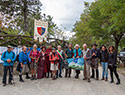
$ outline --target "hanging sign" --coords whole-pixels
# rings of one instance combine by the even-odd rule
[[[40,20],[35,20],[34,23],[34,38],[35,40],[39,40],[39,42],[42,42],[47,41],[48,25],[48,22],[47,22]]]

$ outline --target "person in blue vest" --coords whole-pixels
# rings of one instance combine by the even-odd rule
[[[26,53],[27,47],[25,46],[23,46],[22,50],[19,54],[19,63],[17,69],[18,72],[19,70],[19,79],[20,77],[19,81],[21,82],[25,82],[24,81],[22,77],[22,74],[25,73],[26,75],[26,79],[30,79],[29,74],[28,76],[29,69],[28,65],[29,59],[27,52]]]
[[[12,46],[8,45],[7,49],[8,50],[3,53],[2,54],[1,60],[4,61],[4,65],[3,63],[4,68],[3,73],[4,71],[3,78],[3,86],[6,86],[8,84],[6,83],[7,77],[7,73],[9,69],[9,81],[8,81],[10,85],[14,84],[12,83],[13,77],[13,65],[16,58],[16,54],[12,51]]]
[[[82,56],[82,50],[81,50],[79,45],[77,43],[74,48],[75,48],[73,51],[73,56],[74,54],[73,58],[81,58]],[[78,79],[79,78],[80,70],[76,70],[76,74],[75,78]]]

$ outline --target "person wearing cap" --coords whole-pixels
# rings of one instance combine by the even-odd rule
[[[66,51],[66,55],[65,55],[67,59],[73,58],[73,53],[72,44],[69,44],[68,49]],[[71,68],[66,68],[65,75],[66,78],[67,76],[68,74],[68,77],[71,77]]]
[[[51,71],[50,70],[50,63],[49,56],[52,52],[52,46],[53,45],[49,44],[48,49],[47,47],[45,54],[46,52],[46,56],[45,60],[46,58],[45,64],[47,68],[47,77],[48,79]]]
[[[99,53],[99,48],[98,50],[97,45],[95,42],[93,45],[92,43],[92,51],[91,49],[92,53],[92,65],[91,63],[92,70],[92,74],[91,78],[95,78],[95,70],[96,72],[96,80],[99,80],[99,73],[98,66],[99,62],[98,64],[99,60],[100,55],[99,57],[100,54]]]
[[[65,58],[65,55],[63,51],[61,46],[60,45],[56,48],[58,48],[57,51],[56,51],[59,57],[59,70],[57,70],[57,79],[59,75],[60,78],[62,78],[62,69]],[[58,73],[58,71],[59,71],[59,72]]]
[[[40,79],[46,77],[46,76],[47,69],[45,64],[46,58],[45,60],[46,56],[46,52],[45,54],[46,48],[47,47],[43,46],[42,45],[41,50],[38,63],[37,75],[37,79]]]
[[[25,73],[26,75],[26,79],[30,79],[29,74],[28,76],[29,69],[28,65],[29,59],[27,52],[26,53],[27,48],[28,47],[24,46],[23,45],[22,50],[19,54],[19,63],[17,67],[17,71],[19,71],[19,80],[20,82],[24,82],[23,77],[22,79],[22,74]]]
[[[58,71],[59,58],[58,54],[56,53],[56,49],[54,48],[53,47],[52,52],[49,57],[49,58],[51,65],[50,69],[52,72],[52,80],[55,80],[56,79],[57,69]]]
[[[82,50],[81,50],[79,45],[77,43],[74,48],[75,48],[73,51],[73,57],[76,58],[81,58],[82,52]],[[76,70],[76,74],[75,78],[78,79],[79,78],[80,70]]]
[[[92,54],[90,49],[88,47],[87,49],[87,44],[83,44],[83,50],[82,54],[83,52],[83,57],[85,61],[84,62],[84,76],[83,80],[88,80],[89,83],[90,81],[90,70],[91,64]]]
[[[6,86],[7,82],[6,84],[7,77],[7,73],[9,69],[9,81],[8,81],[10,85],[14,83],[12,83],[13,77],[13,73],[12,75],[13,71],[13,68],[14,62],[16,59],[16,55],[12,50],[12,46],[8,45],[8,47],[7,51],[5,51],[2,55],[1,60],[4,61],[3,67],[4,65],[4,69],[3,73],[4,71],[3,78],[3,86]]]

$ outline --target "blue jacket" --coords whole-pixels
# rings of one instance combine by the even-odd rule
[[[19,63],[28,64],[26,63],[30,60],[29,59],[27,52],[25,54],[23,51],[19,53]]]
[[[78,52],[78,56],[81,56],[82,52],[82,51],[79,47]],[[76,49],[73,50],[74,56],[75,58],[76,56]]]
[[[5,51],[2,55],[1,60],[4,61],[4,64],[2,65],[7,66],[13,66],[14,62],[16,59],[16,55],[12,50],[11,52]],[[7,59],[10,59],[11,61],[9,64],[7,61]]]

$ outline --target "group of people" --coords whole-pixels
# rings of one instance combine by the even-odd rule
[[[12,51],[12,46],[8,45],[8,49],[3,54],[2,52],[1,60],[5,61],[4,62],[3,67],[4,67],[3,82],[3,86],[5,86],[8,84],[6,83],[7,77],[7,73],[9,70],[9,78],[8,82],[10,85],[14,83],[12,83],[13,77],[13,66],[15,62],[15,60],[18,61],[17,67],[16,69],[19,73],[19,80],[20,82],[24,82],[22,75],[25,74],[27,79],[35,80],[43,78],[47,78],[51,77],[53,81],[54,79],[55,81],[58,77],[62,78],[62,70],[65,70],[65,74],[64,74],[66,78],[69,77],[70,79],[72,71],[72,70],[73,69],[68,67],[68,64],[66,60],[72,58],[79,58],[83,57],[84,59],[84,76],[83,80],[88,80],[86,81],[91,82],[90,78],[94,78],[97,80],[99,80],[99,71],[98,67],[100,62],[102,66],[102,80],[108,81],[108,67],[110,71],[111,81],[111,83],[114,83],[113,73],[114,73],[117,79],[117,85],[120,84],[120,80],[119,76],[117,72],[117,55],[113,46],[111,46],[107,49],[105,45],[102,45],[101,48],[97,48],[97,44],[94,43],[92,46],[92,50],[87,47],[87,44],[83,44],[83,50],[81,50],[79,45],[77,43],[74,48],[73,50],[72,44],[69,44],[67,49],[65,50],[64,51],[60,45],[59,47],[58,45],[57,50],[50,45],[49,45],[47,49],[45,46],[42,46],[40,51],[37,50],[37,44],[33,45],[33,49],[31,50],[25,46],[22,47],[22,51],[20,52],[18,56]],[[77,79],[79,78],[80,70],[75,70],[76,72],[75,78]],[[90,71],[92,75],[90,77]],[[29,76],[29,73],[31,73],[31,76]]]

